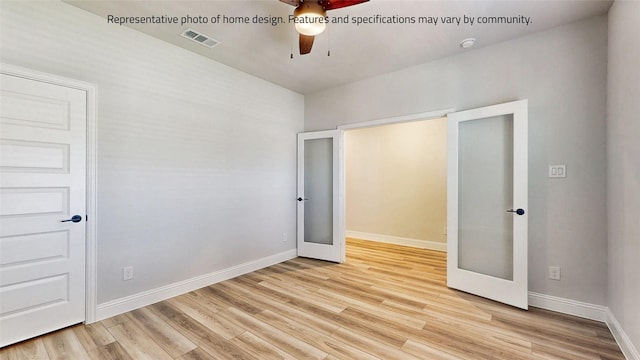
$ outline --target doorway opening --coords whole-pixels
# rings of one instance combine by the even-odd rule
[[[356,239],[441,251],[446,251],[447,213],[447,117],[434,118],[349,129],[345,133],[345,197],[346,237]]]

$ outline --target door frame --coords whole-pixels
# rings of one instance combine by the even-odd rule
[[[4,74],[85,91],[87,95],[86,122],[87,139],[86,148],[86,212],[87,217],[85,239],[85,324],[96,322],[97,295],[97,199],[96,195],[97,185],[97,86],[91,83],[63,77],[0,62],[0,72]]]
[[[366,128],[388,125],[414,122],[421,121],[425,121],[443,118],[448,114],[456,111],[456,108],[446,108],[431,111],[406,115],[394,117],[345,124],[336,126],[336,129],[343,130],[361,129]],[[345,159],[347,151],[348,151],[346,142],[343,141],[343,147],[341,163],[342,168],[341,170],[342,176],[340,180],[343,191],[343,195],[341,199],[341,207],[343,210],[343,224],[345,228],[345,238],[346,236],[346,178]],[[343,258],[346,258],[346,247],[343,251]]]

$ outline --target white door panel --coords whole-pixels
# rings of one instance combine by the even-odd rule
[[[87,108],[85,91],[9,75],[2,73],[0,100],[0,335],[0,347],[83,321],[85,316],[85,277],[86,151],[86,124]],[[77,214],[84,219],[79,222],[62,222]]]
[[[342,144],[343,130],[329,130],[325,131],[298,134],[298,219],[297,224],[298,228],[297,241],[299,256],[337,262],[344,262],[345,255],[343,195],[342,188]]]
[[[527,101],[524,100],[448,114],[448,233],[447,284],[451,287],[518,307],[528,309],[527,249],[528,197],[527,192],[528,184]]]
[[[2,241],[0,251],[0,265],[8,266],[31,262],[41,259],[51,259],[64,258],[68,257],[69,247],[69,232],[65,230],[46,233],[42,233],[26,234],[14,236],[5,236]]]

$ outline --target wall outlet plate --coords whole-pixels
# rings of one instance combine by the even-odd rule
[[[133,277],[133,268],[132,266],[128,266],[123,268],[123,281],[131,280]]]
[[[558,266],[549,266],[549,273],[548,278],[552,280],[560,280],[561,276],[561,268]]]

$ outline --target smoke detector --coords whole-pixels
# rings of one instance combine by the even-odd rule
[[[467,39],[462,40],[459,45],[461,48],[466,49],[473,47],[475,45],[476,39],[474,38],[465,38]]]

